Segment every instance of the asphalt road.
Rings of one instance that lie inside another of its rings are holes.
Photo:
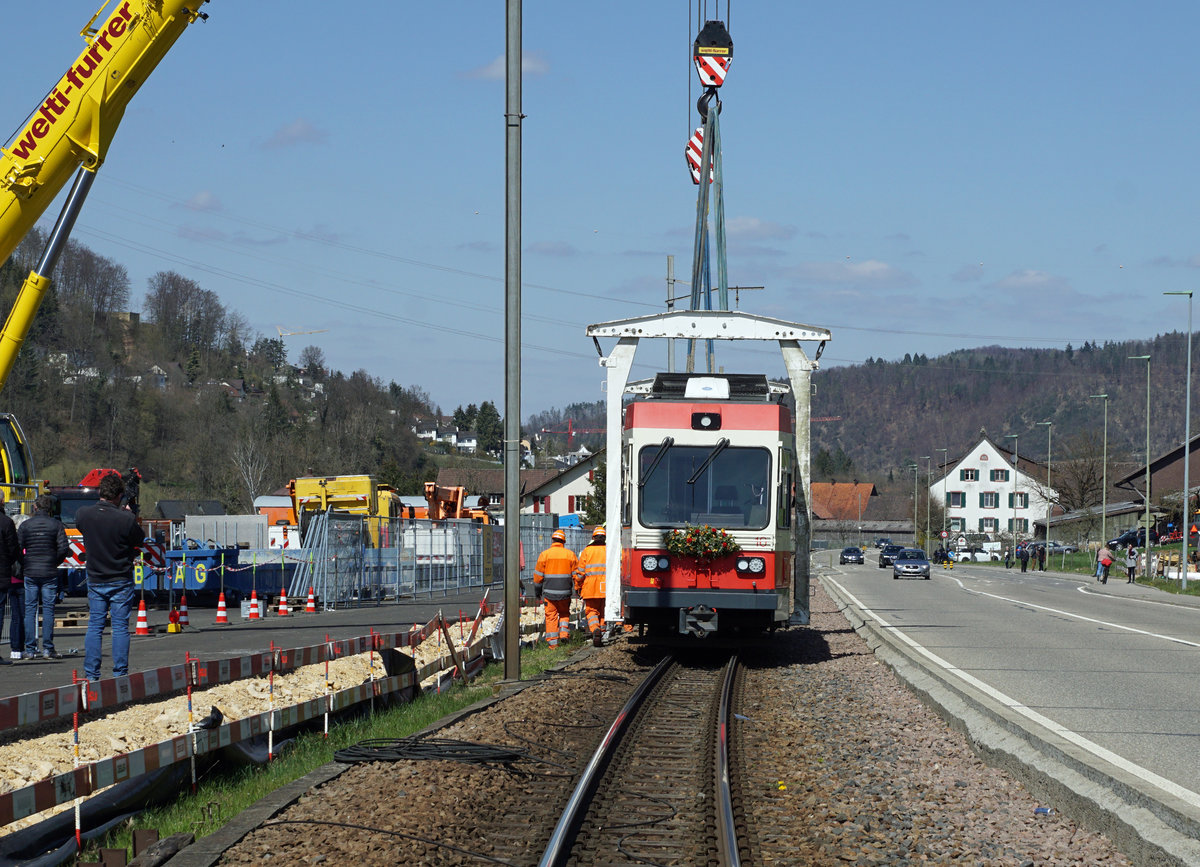
[[[367,635],[372,628],[377,632],[403,632],[415,625],[424,625],[440,612],[449,620],[476,617],[484,591],[476,589],[463,592],[350,608],[304,615],[305,599],[290,608],[299,612],[283,618],[271,612],[264,621],[244,621],[239,610],[227,612],[230,625],[215,626],[216,609],[189,607],[190,626],[182,633],[168,634],[159,630],[167,624],[167,610],[148,610],[148,621],[154,635],[131,637],[131,672],[184,663],[185,653],[206,660],[246,655],[267,650],[273,640],[277,647],[292,648],[320,644],[328,637],[335,640]],[[0,695],[11,696],[71,683],[73,669],[82,676],[85,627],[55,629],[55,647],[65,657],[60,660],[28,660],[0,666]],[[87,611],[86,599],[69,598],[55,609],[60,618]],[[111,629],[105,629],[102,676],[111,676]],[[502,602],[502,587],[493,587],[487,597],[494,603]],[[6,662],[10,651],[6,628],[0,648]],[[136,620],[136,604],[130,627],[132,633]]]
[[[893,581],[891,569],[880,569],[869,551],[866,565],[827,566],[816,560],[822,574],[845,589],[901,640],[914,643],[965,678],[975,678],[999,700],[1023,715],[1039,715],[1085,749],[1123,766],[1126,771],[1200,809],[1200,602],[1175,597],[1117,578],[1115,568],[1106,586],[1080,576],[1007,570],[1000,566],[957,564],[951,571],[935,566],[930,580]]]

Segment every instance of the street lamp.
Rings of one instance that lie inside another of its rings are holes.
[[[918,504],[917,497],[917,474],[919,467],[915,462],[907,466],[913,471],[914,481],[914,507],[913,514],[914,526],[913,530],[914,546],[916,548],[917,532],[917,508]]]
[[[1102,545],[1107,544],[1106,522],[1107,500],[1107,415],[1108,394],[1093,394],[1089,398],[1098,399],[1103,399],[1104,403],[1103,452],[1102,479],[1102,524],[1101,541]]]
[[[948,472],[946,469],[948,462],[948,448],[937,448],[935,451],[946,453],[941,466],[943,470],[943,496],[942,500],[943,518],[942,534],[944,539],[946,537],[948,504],[946,495],[947,491],[946,487]]]
[[[1049,556],[1049,545],[1050,539],[1049,530],[1051,514],[1050,483],[1051,485],[1051,438],[1053,421],[1043,421],[1035,424],[1047,426],[1048,441],[1047,450],[1047,475],[1045,496],[1046,512],[1045,535],[1046,555]]]
[[[1011,527],[1012,535],[1012,549],[1014,558],[1016,554],[1017,536],[1017,520],[1016,516],[1017,500],[1017,466],[1019,461],[1018,454],[1018,434],[1009,434],[1004,437],[1014,439],[1012,475],[1013,489],[1011,496],[1012,498],[1012,523]]]
[[[1187,358],[1185,394],[1184,481],[1182,516],[1184,521],[1180,571],[1181,581],[1181,589],[1187,590],[1187,556],[1191,524],[1190,505],[1190,481],[1189,477],[1190,459],[1190,391],[1192,347],[1192,291],[1166,291],[1163,295],[1186,295],[1188,300]]]
[[[930,497],[927,489],[931,487],[932,481],[931,456],[920,456],[920,459],[927,460],[927,485],[926,508],[926,522],[924,530],[925,534],[925,547],[928,551],[929,545],[928,545],[930,529]]]
[[[1146,464],[1144,493],[1145,499],[1145,561],[1146,567],[1143,574],[1148,574],[1150,561],[1149,553],[1150,545],[1150,464],[1151,460],[1150,449],[1150,387],[1151,383],[1150,368],[1151,355],[1145,355],[1129,357],[1129,360],[1146,360],[1146,378],[1147,382],[1146,399]]]

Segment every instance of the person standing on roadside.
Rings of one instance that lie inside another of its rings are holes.
[[[24,642],[23,587],[15,576],[20,573],[20,552],[15,524],[4,509],[5,495],[0,489],[0,628],[3,624],[7,606],[11,604],[10,642],[12,659],[21,659]],[[22,595],[18,599],[18,590]]]
[[[42,658],[61,659],[61,655],[55,649],[53,639],[55,601],[57,596],[58,568],[70,551],[64,525],[53,514],[55,502],[54,497],[43,493],[34,500],[34,514],[22,523],[17,532],[18,543],[23,555],[25,590],[25,639],[24,658],[33,659],[38,657],[37,616],[40,607],[42,615]]]
[[[1037,557],[1038,559],[1039,571],[1046,571],[1046,564],[1048,543],[1047,543],[1037,547]]]
[[[134,595],[133,566],[138,549],[144,544],[145,535],[132,512],[119,506],[126,491],[121,476],[114,472],[103,476],[98,487],[99,503],[79,509],[75,523],[83,537],[88,588],[89,618],[85,642],[84,677],[90,681],[100,680],[103,636],[106,616],[111,614],[113,675],[122,676],[128,674],[130,637],[129,620]]]
[[[545,636],[550,647],[557,647],[560,641],[565,642],[569,637],[569,622],[570,604],[573,588],[573,576],[578,564],[576,555],[565,547],[565,530],[557,529],[551,534],[552,546],[539,554],[534,573],[535,595],[543,601],[545,608]]]
[[[1026,573],[1028,564],[1030,557],[1030,553],[1027,546],[1022,545],[1018,548],[1017,555],[1021,565],[1021,572]]]
[[[1138,556],[1138,552],[1135,546],[1130,544],[1125,553],[1124,562],[1127,572],[1127,583],[1135,583],[1135,576]]]
[[[1107,545],[1102,545],[1097,553],[1098,579],[1101,583],[1106,584],[1109,576],[1109,570],[1113,562],[1113,554]]]

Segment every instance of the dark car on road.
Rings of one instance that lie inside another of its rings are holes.
[[[930,563],[923,549],[907,548],[898,552],[893,563],[893,579],[908,578],[917,578],[930,579]]]
[[[880,537],[875,539],[874,544],[875,549],[881,549],[886,546],[892,544],[892,539],[884,537]]]
[[[841,551],[839,563],[843,565],[850,563],[864,564],[865,560],[863,553],[859,547],[846,547]]]
[[[892,544],[887,544],[880,551],[878,563],[879,568],[883,568],[892,565],[897,555],[903,550],[903,546]]]

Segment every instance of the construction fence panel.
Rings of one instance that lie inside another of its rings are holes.
[[[302,548],[289,554],[298,564],[289,593],[294,598],[303,598],[311,585],[325,609],[452,594],[504,583],[504,527],[465,520],[379,519],[341,515],[331,512],[312,519]],[[532,592],[533,575],[538,555],[552,544],[551,535],[556,528],[550,516],[522,515],[520,560],[522,592]],[[565,527],[567,547],[578,553],[590,542],[590,533],[579,527]]]

